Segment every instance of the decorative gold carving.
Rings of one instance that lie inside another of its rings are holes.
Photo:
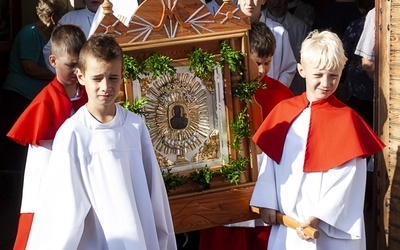
[[[156,155],[158,163],[161,169],[162,168],[167,168],[173,165],[173,162],[167,158],[165,157],[161,154],[157,152],[156,151]]]
[[[108,0],[104,0],[103,5],[102,3],[103,13],[105,15],[109,15],[113,14],[113,9],[112,11],[113,4]]]
[[[144,77],[139,80],[141,93],[142,97],[145,97],[150,84],[151,84],[152,80],[152,77]]]
[[[205,85],[208,90],[209,92],[210,90],[210,93],[214,94],[215,88],[214,80],[212,78],[211,80],[205,81]]]
[[[150,128],[149,129],[154,148],[162,154],[171,155],[175,155],[176,157],[174,164],[179,165],[190,163],[184,156],[188,151],[192,151],[198,149],[208,137],[210,130],[208,103],[208,94],[206,88],[199,79],[191,73],[177,73],[172,76],[168,75],[164,75],[159,79],[154,80],[148,87],[146,93],[147,103],[144,108],[147,114],[146,121]]]
[[[204,143],[203,147],[200,148],[199,153],[195,155],[192,159],[192,162],[204,161],[207,160],[216,159],[220,157],[220,142],[219,133],[216,129],[209,135],[209,139],[207,139]]]

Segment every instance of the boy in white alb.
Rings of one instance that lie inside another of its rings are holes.
[[[357,113],[337,99],[333,94],[338,86],[342,71],[347,60],[341,41],[335,33],[328,31],[319,32],[315,30],[304,41],[301,48],[301,62],[298,66],[299,74],[306,79],[306,93],[282,101],[271,111],[253,137],[254,141],[266,155],[261,167],[251,200],[250,205],[260,208],[261,216],[265,223],[273,225],[268,244],[268,250],[302,250],[366,249],[363,213],[364,196],[366,180],[366,157],[378,152],[385,146]],[[300,226],[295,230],[276,223],[277,211],[301,222]],[[321,236],[317,239],[312,239],[304,233],[303,229],[308,226],[318,228]]]
[[[115,103],[123,78],[123,52],[115,40],[111,35],[93,34],[82,48],[80,53],[77,74],[80,84],[84,85],[89,99],[87,105],[81,108],[61,126],[56,135],[48,167],[42,182],[38,208],[34,217],[31,232],[28,241],[27,249],[101,249],[117,250],[130,249],[151,250],[155,249],[170,250],[176,249],[175,237],[167,195],[147,127],[141,117],[124,109]]]

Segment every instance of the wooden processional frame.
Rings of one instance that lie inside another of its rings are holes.
[[[230,124],[246,106],[232,95],[238,83],[249,78],[248,70],[241,75],[231,72],[228,67],[216,68],[211,82],[204,82],[195,76],[190,70],[188,54],[199,48],[218,57],[220,53],[221,43],[225,42],[235,50],[244,52],[243,64],[248,68],[248,31],[250,27],[250,20],[230,0],[226,0],[214,16],[200,0],[146,0],[140,5],[132,16],[128,28],[113,15],[111,2],[105,0],[102,6],[104,17],[94,33],[106,33],[113,34],[125,53],[140,61],[144,60],[154,53],[167,56],[173,59],[172,65],[178,70],[173,76],[165,75],[156,80],[149,77],[134,81],[132,86],[133,92],[126,95],[138,98],[146,98],[147,102],[145,106],[146,118],[156,154],[162,169],[171,168],[173,172],[188,176],[194,171],[206,167],[216,170],[231,159],[242,157],[248,158],[250,162],[244,172],[246,179],[237,186],[217,179],[212,181],[210,189],[199,192],[191,185],[171,191],[169,197],[175,232],[180,233],[258,218],[260,216],[250,211],[249,202],[258,173],[254,144],[247,138],[242,140],[241,145],[244,149],[240,154],[230,147],[233,136],[230,130]],[[249,121],[253,118],[253,109],[249,108]],[[254,128],[250,125],[253,133]]]

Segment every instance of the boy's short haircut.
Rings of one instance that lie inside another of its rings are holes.
[[[334,33],[330,31],[324,31],[320,32],[317,30],[313,30],[315,31],[311,31],[302,44],[300,54],[301,59],[300,60],[301,64],[308,63],[316,67],[322,67],[325,69],[336,69],[343,70],[347,60],[344,49],[343,50],[343,45],[339,37]]]
[[[276,41],[274,36],[272,32],[266,24],[262,22],[253,22],[251,25],[251,30],[249,30],[249,34],[250,52],[252,53],[256,53],[258,57],[262,58],[274,55],[276,47]]]
[[[53,30],[52,35],[50,40],[51,46],[51,54],[58,56],[62,52],[66,52],[71,55],[79,55],[80,50],[86,41],[86,37],[84,33],[81,28],[75,25],[67,24],[58,26]]]
[[[78,67],[82,72],[86,71],[87,58],[93,57],[101,61],[110,62],[117,60],[121,60],[121,65],[123,66],[123,52],[121,48],[113,36],[108,34],[93,34],[87,41],[82,48],[80,52],[79,57]],[[120,68],[123,70],[123,67]]]

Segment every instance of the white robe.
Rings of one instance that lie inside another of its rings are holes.
[[[355,158],[333,169],[323,172],[303,172],[303,166],[310,119],[310,108],[306,108],[293,123],[289,129],[284,146],[281,163],[279,165],[266,155],[250,202],[251,206],[274,209],[300,222],[307,220],[311,215],[320,219],[319,227],[320,235],[319,239],[306,241],[299,238],[295,230],[278,224],[274,225],[271,231],[268,247],[269,250],[293,249],[298,250],[305,249],[309,250],[316,249],[329,250],[348,249],[361,250],[366,248],[363,215],[363,207],[366,179],[366,160],[361,158]]]
[[[117,110],[115,118],[107,124],[101,124],[92,117],[85,106],[81,108],[61,126],[56,135],[50,160],[42,181],[40,189],[39,202],[33,221],[27,249],[55,250],[60,249],[113,249],[117,250],[130,249],[176,249],[175,237],[168,200],[164,184],[146,125],[140,117],[124,109],[116,104]]]
[[[24,175],[23,192],[21,204],[21,213],[35,213],[36,209],[38,198],[40,183],[44,172],[47,166],[50,157],[53,140],[42,140],[40,142],[41,146],[29,145],[28,150],[25,168]]]

